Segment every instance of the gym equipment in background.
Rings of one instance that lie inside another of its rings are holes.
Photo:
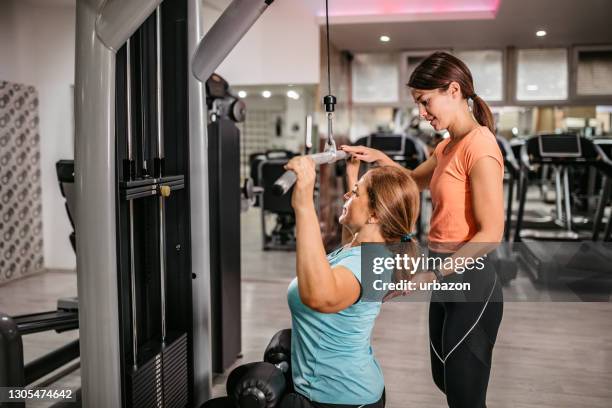
[[[599,200],[593,225],[593,232],[592,241],[598,241],[601,227],[603,223],[604,212],[612,194],[612,173],[608,171],[604,174],[602,181],[603,190]],[[604,153],[608,160],[612,161],[612,139],[595,139],[594,142],[602,151]],[[610,213],[603,233],[602,241],[612,241],[612,213]]]
[[[275,181],[278,177],[285,173],[284,167],[287,163],[295,154],[290,152],[282,159],[281,152],[277,152],[266,153],[265,159],[261,157],[257,164],[258,181],[263,191],[259,197],[261,210],[262,250],[295,250],[296,245],[295,238],[295,216],[294,211],[291,205],[291,194],[278,195],[275,190],[276,186]],[[266,221],[269,215],[273,215],[276,219],[273,228],[269,229]],[[288,192],[292,192],[290,187]]]
[[[591,235],[582,237],[572,229],[572,217],[569,186],[569,169],[577,167],[591,167],[605,175],[612,175],[612,163],[601,149],[590,140],[573,134],[551,134],[534,136],[526,141],[521,150],[521,176],[524,181],[528,171],[534,166],[546,164],[554,166],[559,185],[563,177],[563,208],[557,208],[557,212],[564,215],[565,234],[549,236],[550,240],[544,240],[541,235],[539,241],[535,236],[523,237],[521,231],[528,186],[526,182],[520,182],[521,187],[515,235],[520,262],[537,282],[552,283],[566,279],[573,280],[595,272],[609,270],[609,261],[612,257],[612,248],[590,241]],[[566,241],[580,241],[579,245],[573,246],[567,245],[568,250],[561,255],[553,250],[555,241],[560,242],[564,237]]]
[[[16,316],[10,316],[0,313],[0,387],[25,387],[37,381],[37,387],[50,385],[78,368],[78,363],[65,367],[69,363],[79,358],[79,339],[74,340],[67,344],[24,365],[23,344],[22,336],[54,330],[58,333],[78,329],[79,325],[78,316],[78,299],[74,297],[58,299],[57,304],[57,309],[53,311]],[[66,208],[67,214],[73,228],[74,224],[72,214],[74,214],[74,162],[70,160],[61,160],[56,163],[56,170],[61,192],[66,201]],[[39,380],[62,367],[65,368],[41,383]],[[69,237],[72,245],[75,250],[75,234],[73,231]],[[25,403],[15,403],[10,406],[25,406]]]
[[[240,162],[240,132],[235,123],[244,120],[246,108],[243,102],[229,93],[229,84],[217,74],[212,74],[206,82],[207,98],[207,106],[209,110],[208,139],[208,149],[210,244],[211,322],[212,369],[214,373],[221,373],[232,365],[241,353],[241,259],[240,218],[241,206],[240,173],[238,165],[228,165]]]

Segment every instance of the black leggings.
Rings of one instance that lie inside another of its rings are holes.
[[[383,393],[379,401],[371,404],[361,405],[330,404],[313,402],[309,400],[301,394],[293,392],[284,396],[278,408],[385,408],[385,392],[383,389]]]
[[[430,350],[433,379],[440,390],[445,393],[449,408],[486,408],[486,395],[491,367],[492,352],[503,313],[503,302],[501,286],[492,267],[488,264],[484,271],[471,271],[461,275],[451,275],[449,280],[458,280],[472,283],[472,291],[464,297],[473,301],[446,301],[436,301],[436,292],[432,294],[429,313]]]

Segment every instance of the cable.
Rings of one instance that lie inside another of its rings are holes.
[[[330,64],[330,50],[329,29],[329,17],[328,4],[328,0],[326,0],[326,36],[327,58],[327,68],[328,90],[328,95],[331,95],[331,85]]]
[[[330,61],[330,51],[329,28],[329,15],[328,0],[325,1],[326,13],[326,36],[327,58],[327,68],[328,90],[328,94],[323,99],[323,103],[325,106],[326,116],[327,114],[328,130],[327,145],[325,150],[330,150],[335,152],[336,148],[335,142],[333,136],[333,125],[334,107],[336,103],[336,97],[331,94],[331,84]]]

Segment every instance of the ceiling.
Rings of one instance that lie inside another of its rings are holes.
[[[422,49],[471,49],[498,48],[510,46],[523,47],[543,47],[566,46],[574,44],[612,44],[612,0],[328,0],[331,26],[330,32],[331,40],[338,49],[357,52],[392,51]],[[325,0],[275,0],[286,2],[299,2],[324,24]],[[74,5],[77,0],[22,0],[30,3],[63,6]],[[232,0],[201,0],[205,4],[223,10]],[[540,29],[547,30],[548,36],[541,38],[536,37],[535,32]],[[378,38],[383,34],[392,38],[389,43],[381,43]]]
[[[359,23],[364,22],[438,20],[479,18],[493,18],[501,0],[431,0],[427,1],[419,0],[328,0],[329,14],[334,23]],[[302,0],[305,5],[315,15],[321,17],[325,16],[325,0]]]
[[[414,13],[429,10],[436,5],[445,6],[439,14],[440,20],[434,21],[436,14],[428,12],[428,22],[399,13],[396,21],[376,22],[377,17],[361,16],[361,22],[346,22],[341,15],[333,18],[333,13],[352,13],[349,3],[361,4],[370,3],[365,0],[330,0],[330,22],[332,26],[330,30],[331,41],[340,49],[354,52],[415,49],[472,48],[496,48],[509,46],[526,47],[542,47],[565,46],[573,44],[612,44],[612,0],[487,0],[419,1],[419,4],[428,4]],[[469,18],[460,18],[459,4],[498,8],[495,17]],[[415,1],[397,1],[370,2],[383,4],[414,6]],[[381,43],[378,38],[383,34],[392,37],[389,43]],[[542,38],[536,37],[535,32],[541,29],[546,30],[548,35]],[[343,8],[334,9],[331,5],[337,1]],[[457,18],[452,17],[453,12]],[[312,0],[301,0],[307,2]]]

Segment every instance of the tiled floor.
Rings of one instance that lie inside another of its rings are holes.
[[[507,302],[505,306],[504,317],[496,345],[488,399],[490,407],[507,408],[581,407],[610,408],[612,402],[612,303],[527,303]],[[392,303],[384,305],[373,335],[373,346],[385,374],[388,403],[386,407],[395,408],[417,407],[422,408],[445,406],[445,399],[432,382],[429,366],[426,303]],[[259,210],[253,209],[242,215],[242,284],[243,359],[235,364],[261,360],[263,350],[274,332],[291,325],[286,299],[286,288],[294,274],[295,254],[291,252],[261,251]],[[69,272],[51,271],[45,274],[17,281],[0,287],[0,310],[9,314],[21,314],[54,308],[57,297],[74,295],[76,291],[76,275]],[[57,334],[52,332],[28,336],[24,340],[25,358],[30,360],[77,337],[76,333]],[[522,292],[534,289],[529,280],[522,275],[505,290]],[[80,381],[78,369],[55,386],[78,387]],[[213,395],[223,395],[225,391],[225,375],[214,380]],[[50,404],[28,404],[28,407],[42,407]]]

